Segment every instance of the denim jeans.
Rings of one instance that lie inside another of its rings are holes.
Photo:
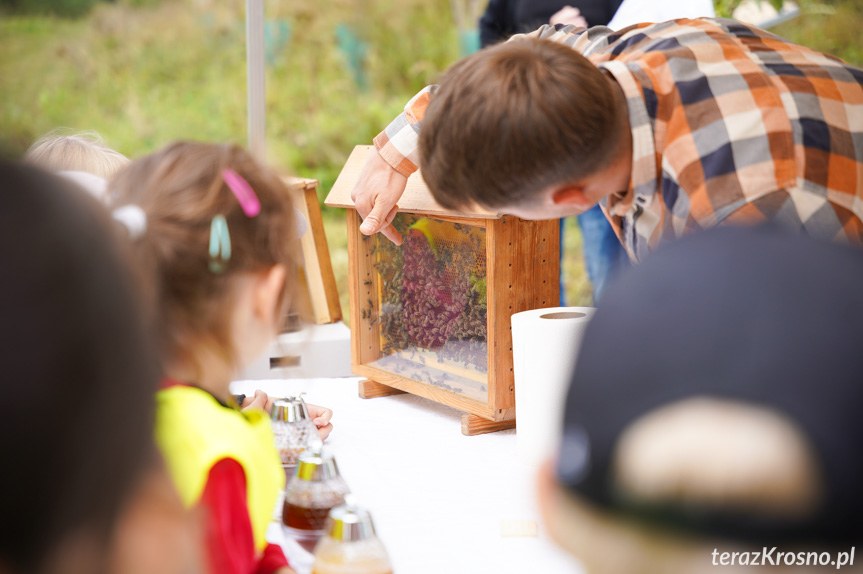
[[[629,265],[629,260],[625,250],[604,214],[598,205],[576,217],[582,234],[582,245],[586,270],[593,287],[593,297],[594,305],[598,305],[604,290],[613,276],[621,267]],[[564,296],[564,287],[561,283],[561,305],[565,305]],[[563,230],[564,220],[561,220],[561,242]]]

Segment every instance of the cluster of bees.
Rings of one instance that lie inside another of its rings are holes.
[[[376,255],[375,264],[381,289],[381,304],[378,310],[369,298],[361,311],[362,318],[380,325],[382,351],[385,356],[405,350],[424,349],[435,351],[439,359],[461,363],[481,372],[487,372],[487,310],[485,285],[484,242],[479,234],[471,233],[471,227],[459,224],[450,224],[462,236],[457,242],[437,237],[432,245],[423,235],[406,233],[418,217],[401,213],[393,224],[405,237],[404,246],[398,247],[385,240],[377,240],[372,250]],[[417,361],[424,362],[421,354],[417,353]],[[367,287],[373,282],[365,281]]]

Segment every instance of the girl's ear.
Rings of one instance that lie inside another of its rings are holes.
[[[275,320],[277,308],[281,302],[281,297],[285,282],[287,273],[284,265],[278,264],[261,274],[255,288],[255,296],[253,312],[256,317],[268,324]]]

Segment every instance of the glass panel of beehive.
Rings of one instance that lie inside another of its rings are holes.
[[[373,239],[378,298],[377,310],[370,308],[368,317],[380,325],[381,358],[372,363],[374,367],[486,403],[488,396],[487,294],[485,229],[411,214],[398,214],[393,224],[404,237],[403,246],[397,246],[379,235]]]

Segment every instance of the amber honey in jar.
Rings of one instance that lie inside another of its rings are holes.
[[[349,488],[341,476],[333,456],[317,447],[301,454],[295,473],[286,488],[282,517],[282,522],[288,535],[299,540],[316,539],[326,532],[326,522],[331,509],[344,504]]]

